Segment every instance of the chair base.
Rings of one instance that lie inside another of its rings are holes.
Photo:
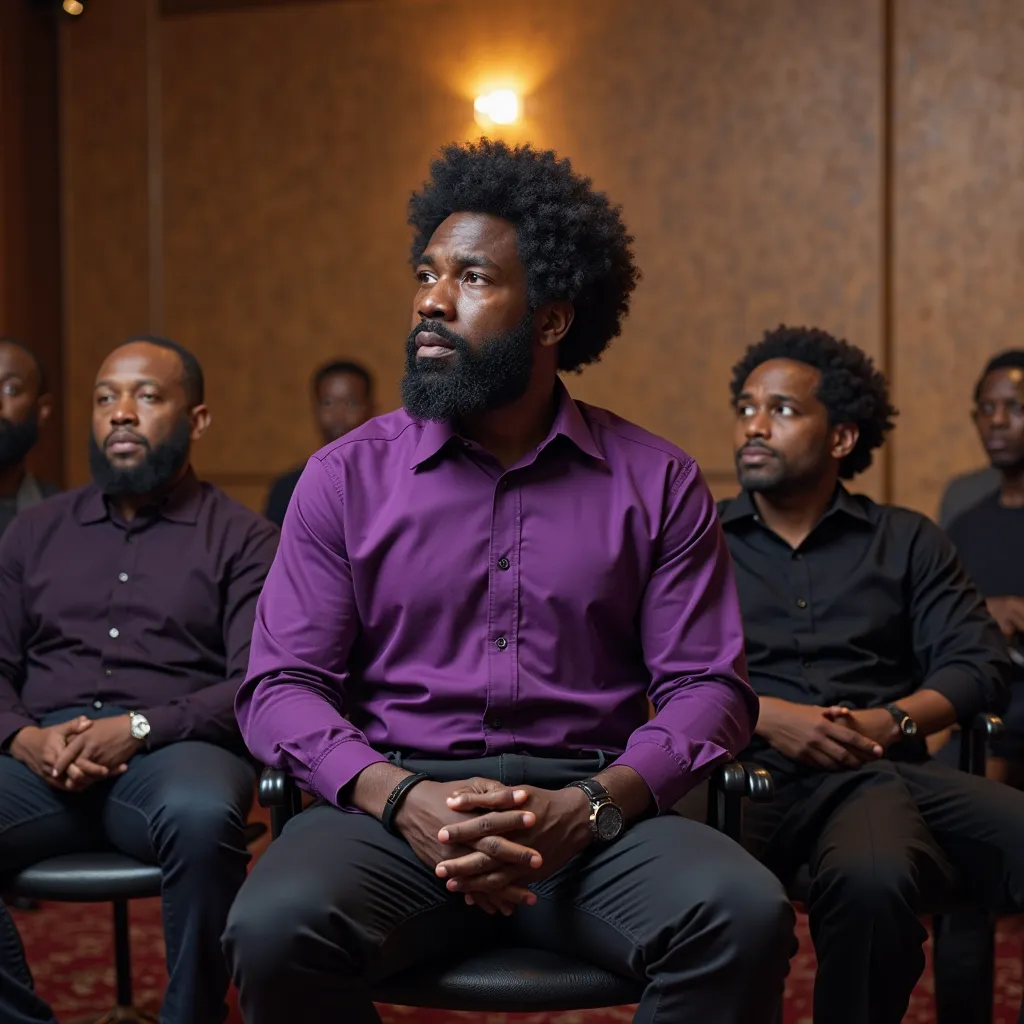
[[[133,1006],[117,1006],[97,1019],[91,1017],[82,1019],[70,1024],[158,1024],[158,1017]]]

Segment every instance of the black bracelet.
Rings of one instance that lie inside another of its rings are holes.
[[[401,837],[400,833],[394,825],[394,819],[397,812],[409,791],[416,785],[423,781],[428,780],[429,776],[425,773],[420,772],[404,777],[392,790],[385,803],[381,817],[381,824],[390,834]]]

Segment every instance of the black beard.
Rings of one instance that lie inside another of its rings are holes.
[[[529,313],[511,330],[490,337],[474,349],[467,340],[437,321],[422,321],[407,338],[406,372],[401,384],[403,405],[412,416],[423,419],[441,421],[458,420],[502,407],[522,397],[530,383],[533,366],[533,313]],[[440,359],[417,358],[416,336],[427,331],[433,332],[453,346],[456,354]]]
[[[39,429],[37,411],[33,409],[28,419],[19,425],[0,417],[0,466],[10,466],[21,462],[34,447],[38,440]]]
[[[154,448],[143,440],[147,452],[139,464],[130,468],[121,468],[114,465],[97,443],[92,433],[89,439],[89,460],[91,473],[94,481],[107,496],[141,496],[158,492],[173,480],[188,460],[191,440],[191,426],[187,417],[183,417],[166,441]]]

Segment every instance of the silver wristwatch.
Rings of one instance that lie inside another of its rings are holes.
[[[139,712],[133,711],[129,711],[131,736],[135,739],[141,741],[145,741],[151,732],[151,727],[147,718]]]

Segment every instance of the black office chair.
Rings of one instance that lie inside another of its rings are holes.
[[[4,895],[39,901],[66,902],[109,902],[113,903],[114,953],[116,976],[116,1006],[97,1020],[94,1024],[157,1024],[157,1018],[133,1005],[131,959],[128,907],[128,900],[160,896],[162,876],[159,866],[144,863],[115,851],[64,855],[48,858],[0,881],[0,890]],[[246,825],[246,840],[249,845],[266,832],[266,826],[258,821]]]
[[[639,1002],[645,984],[575,959],[540,950],[524,948],[496,948],[471,955],[438,969],[434,964],[427,970],[410,970],[377,984],[370,993],[376,1002],[392,1005],[481,1012],[552,1012],[624,1005]],[[748,769],[734,761],[717,769],[708,785],[707,823],[739,841],[744,797],[758,802],[772,799],[772,777],[761,768]],[[258,791],[260,804],[271,809],[272,835],[275,839],[289,818],[301,810],[301,795],[293,780],[280,770],[267,768],[262,774]]]
[[[1002,731],[1003,723],[999,717],[984,713],[977,715],[970,728],[960,731],[959,766],[962,771],[977,775],[984,776],[989,745],[992,739]],[[981,961],[981,971],[990,979],[987,990],[990,994],[986,1005],[975,1007],[971,1020],[991,1020],[994,979],[995,932],[994,926],[987,934],[987,942]],[[933,931],[937,936],[942,915],[976,907],[962,892],[952,892],[939,904],[926,909],[933,919]],[[811,878],[808,866],[802,864],[788,890],[791,900],[799,906],[805,903],[810,888]],[[940,960],[937,938],[933,964]],[[936,970],[936,988],[941,988],[940,971]]]

